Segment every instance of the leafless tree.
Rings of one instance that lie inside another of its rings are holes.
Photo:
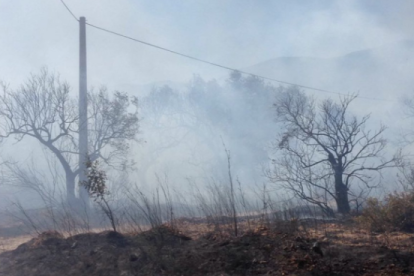
[[[79,173],[78,158],[78,138],[79,119],[76,99],[71,97],[70,88],[66,82],[62,82],[56,74],[49,73],[46,69],[42,69],[40,74],[31,76],[19,89],[13,90],[6,85],[2,83],[2,93],[0,97],[0,138],[4,139],[13,136],[18,142],[27,137],[31,137],[51,151],[58,160],[65,173],[67,198],[68,202],[76,201],[75,192],[75,179]],[[129,99],[125,93],[115,92],[111,97],[104,87],[97,92],[89,92],[88,99],[89,111],[89,154],[92,161],[101,158],[109,165],[122,169],[126,166],[128,152],[131,141],[136,140],[139,125],[137,99]]]
[[[281,91],[275,105],[278,121],[283,124],[284,130],[275,146],[280,151],[280,155],[273,160],[274,165],[268,174],[270,179],[293,192],[296,196],[320,207],[328,213],[332,213],[330,201],[335,200],[338,213],[346,214],[350,212],[349,193],[351,185],[358,183],[368,189],[375,187],[375,174],[380,176],[383,169],[395,166],[397,155],[388,159],[383,156],[387,141],[381,137],[386,128],[382,125],[376,132],[364,129],[370,116],[365,116],[360,119],[349,114],[349,106],[356,96],[351,96],[343,98],[337,103],[329,99],[321,101],[320,105],[315,105],[315,100],[294,87],[290,87]]]

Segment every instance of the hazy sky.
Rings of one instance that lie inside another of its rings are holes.
[[[414,40],[414,1],[408,0],[196,0],[64,0],[77,17],[85,16],[89,23],[189,55],[234,68],[241,69],[273,58],[290,56],[332,58],[363,49],[380,47],[406,40]],[[0,79],[15,88],[32,73],[37,73],[44,66],[58,73],[72,85],[73,91],[77,93],[78,81],[78,24],[59,0],[0,0]],[[88,69],[88,87],[106,85],[110,90],[119,89],[138,95],[140,85],[158,81],[186,82],[196,73],[206,78],[227,76],[227,71],[171,54],[87,27]],[[390,98],[397,91],[412,91],[412,70],[406,70],[409,66],[396,70],[398,62],[393,61],[396,66],[389,69],[401,78],[393,76],[394,82],[388,82],[387,76],[360,74],[353,79],[344,77],[342,83],[371,78],[360,90],[363,96]],[[395,118],[389,115],[401,108],[400,103],[360,101],[357,107],[362,113],[373,112],[373,118],[382,121],[398,130]],[[330,81],[332,74],[317,71],[310,76],[315,84],[305,79],[303,84],[319,85],[322,77]],[[30,151],[30,144],[24,149],[20,143],[20,150]],[[329,88],[354,93],[341,88]],[[272,76],[281,79],[289,76]]]
[[[184,53],[236,68],[243,68],[275,57],[290,56],[333,57],[366,48],[376,47],[389,43],[413,38],[413,24],[410,18],[414,12],[414,2],[409,0],[404,1],[370,0],[318,0],[201,0],[197,1],[165,0],[111,0],[65,0],[76,16],[85,16],[90,23]],[[58,72],[76,88],[78,64],[78,24],[67,11],[59,0],[0,0],[0,79],[16,86],[32,72],[37,72],[43,65]],[[126,89],[142,84],[163,80],[186,81],[195,73],[208,77],[225,75],[227,72],[120,38],[88,27],[87,32],[89,86],[107,85],[112,89]]]

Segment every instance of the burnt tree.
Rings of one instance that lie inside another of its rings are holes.
[[[344,97],[337,103],[329,99],[321,101],[319,105],[315,105],[315,100],[293,87],[281,90],[275,105],[278,120],[283,126],[283,130],[278,141],[275,145],[279,153],[273,160],[273,169],[269,170],[268,175],[273,182],[278,183],[292,192],[298,197],[319,206],[329,215],[333,215],[330,201],[335,200],[338,213],[346,214],[350,212],[350,204],[349,195],[351,186],[355,183],[362,184],[364,189],[370,189],[376,186],[375,180],[375,173],[380,176],[383,169],[395,166],[396,156],[386,159],[384,153],[387,142],[382,136],[385,129],[384,125],[375,131],[365,130],[365,128],[370,116],[365,116],[359,119],[349,114],[349,106],[356,96]]]
[[[28,137],[32,138],[52,152],[59,162],[65,172],[67,200],[71,203],[76,202],[75,191],[76,187],[75,182],[79,172],[79,167],[77,163],[79,152],[78,148],[79,120],[76,99],[71,97],[69,84],[60,81],[57,75],[48,73],[47,69],[43,69],[40,74],[31,76],[19,89],[13,90],[6,85],[2,85],[3,90],[0,96],[0,138],[4,139],[12,136],[19,141]],[[136,140],[139,125],[136,99],[129,99],[125,93],[115,92],[111,97],[103,87],[97,92],[88,92],[89,150],[91,162],[99,158],[109,165],[121,169],[126,168],[130,142]]]

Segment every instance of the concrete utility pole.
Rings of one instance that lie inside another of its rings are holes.
[[[79,166],[80,170],[79,175],[79,181],[82,182],[87,180],[86,169],[86,165],[88,153],[88,130],[87,107],[87,70],[86,47],[86,21],[85,17],[80,17],[79,23],[80,29],[80,45],[79,68]],[[79,195],[81,199],[85,204],[87,209],[89,209],[89,197],[88,192],[84,187],[80,187]]]

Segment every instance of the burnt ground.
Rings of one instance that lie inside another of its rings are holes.
[[[327,225],[321,230],[313,232],[308,228],[297,231],[260,227],[246,231],[238,237],[232,237],[228,234],[218,231],[197,233],[197,224],[187,224],[183,229],[187,231],[186,235],[167,226],[163,226],[137,234],[121,234],[110,231],[82,234],[66,238],[58,232],[44,232],[37,237],[19,246],[14,250],[0,254],[0,275],[20,276],[25,275],[91,275],[205,275],[414,275],[414,254],[412,248],[412,236],[400,234],[368,236],[360,231],[333,224]],[[318,240],[322,254],[318,253],[313,244]]]

